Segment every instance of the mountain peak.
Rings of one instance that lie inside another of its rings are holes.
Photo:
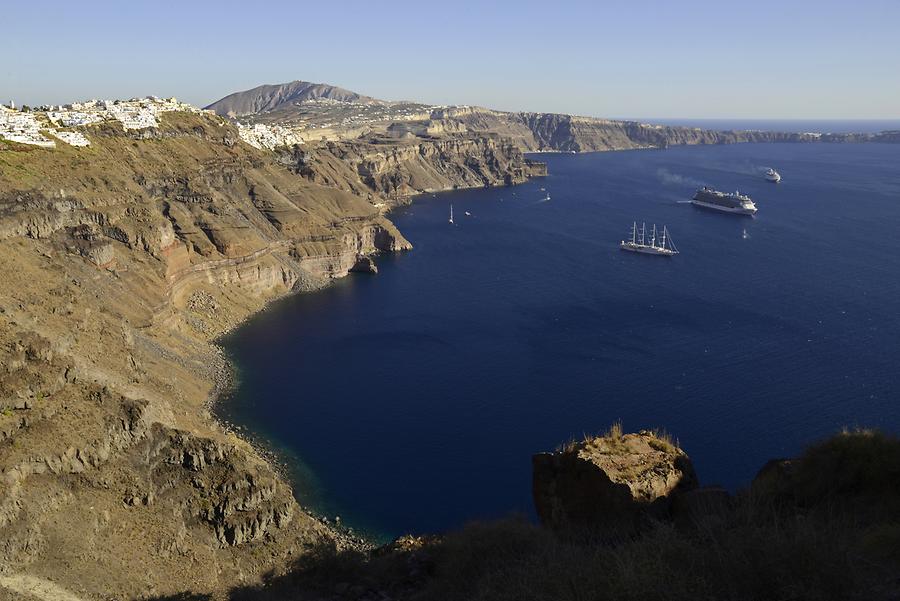
[[[234,117],[272,112],[307,100],[326,99],[341,102],[348,102],[369,104],[381,102],[371,97],[366,96],[332,85],[297,80],[288,83],[261,85],[248,90],[231,94],[205,107],[222,116]]]

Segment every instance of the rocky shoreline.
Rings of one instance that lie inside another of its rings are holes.
[[[496,140],[460,140],[442,147],[426,143],[423,158],[416,141],[392,146],[381,164],[378,144],[341,149],[368,162],[365,182],[328,148],[299,170],[275,154],[241,145],[232,125],[214,116],[169,113],[138,139],[105,126],[88,151],[35,149],[0,141],[0,273],[7,285],[0,293],[0,529],[0,572],[53,583],[84,599],[175,594],[187,590],[221,592],[287,567],[294,559],[324,545],[340,550],[369,550],[373,545],[324,516],[317,516],[297,504],[276,454],[245,430],[217,420],[215,406],[233,383],[231,365],[216,341],[277,298],[321,287],[351,271],[365,257],[412,247],[383,214],[423,189],[507,184],[525,180],[534,168],[515,148]]]
[[[216,412],[216,406],[227,401],[227,397],[233,390],[236,383],[233,366],[221,344],[217,341],[211,344],[215,356],[219,357],[221,363],[217,362],[214,378],[216,388],[210,394],[210,399],[207,407],[210,417],[226,435],[231,435],[246,442],[282,481],[291,483],[292,488],[303,483],[296,482],[291,476],[287,462],[272,445],[267,442],[264,437],[239,424],[232,423]],[[358,535],[351,527],[341,524],[340,517],[332,518],[311,508],[301,505],[298,500],[298,508],[308,516],[330,529],[339,540],[338,544],[341,548],[367,552],[376,548],[378,543]],[[258,314],[248,315],[244,323]],[[229,332],[242,325],[237,323]]]

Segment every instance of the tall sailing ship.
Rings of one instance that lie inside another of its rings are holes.
[[[674,256],[680,252],[675,248],[666,226],[663,226],[661,236],[658,236],[657,226],[653,224],[649,240],[646,239],[646,227],[643,222],[639,231],[634,221],[630,239],[621,241],[620,245],[620,249],[632,252],[662,256]]]
[[[757,211],[757,207],[749,196],[741,194],[737,191],[733,193],[725,193],[705,186],[697,190],[691,201],[695,206],[726,212],[747,215],[754,215]]]

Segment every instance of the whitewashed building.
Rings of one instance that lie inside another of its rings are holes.
[[[89,146],[90,144],[89,140],[82,134],[78,132],[54,131],[53,135],[69,145],[77,147],[82,147]]]

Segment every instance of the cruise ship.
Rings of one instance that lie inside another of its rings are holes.
[[[705,187],[698,189],[691,201],[695,206],[732,213],[747,215],[752,215],[757,212],[757,208],[751,198],[738,192],[730,193],[725,193]]]
[[[780,182],[781,178],[780,174],[775,170],[770,168],[766,171],[765,176],[766,180],[771,182],[776,183]]]

